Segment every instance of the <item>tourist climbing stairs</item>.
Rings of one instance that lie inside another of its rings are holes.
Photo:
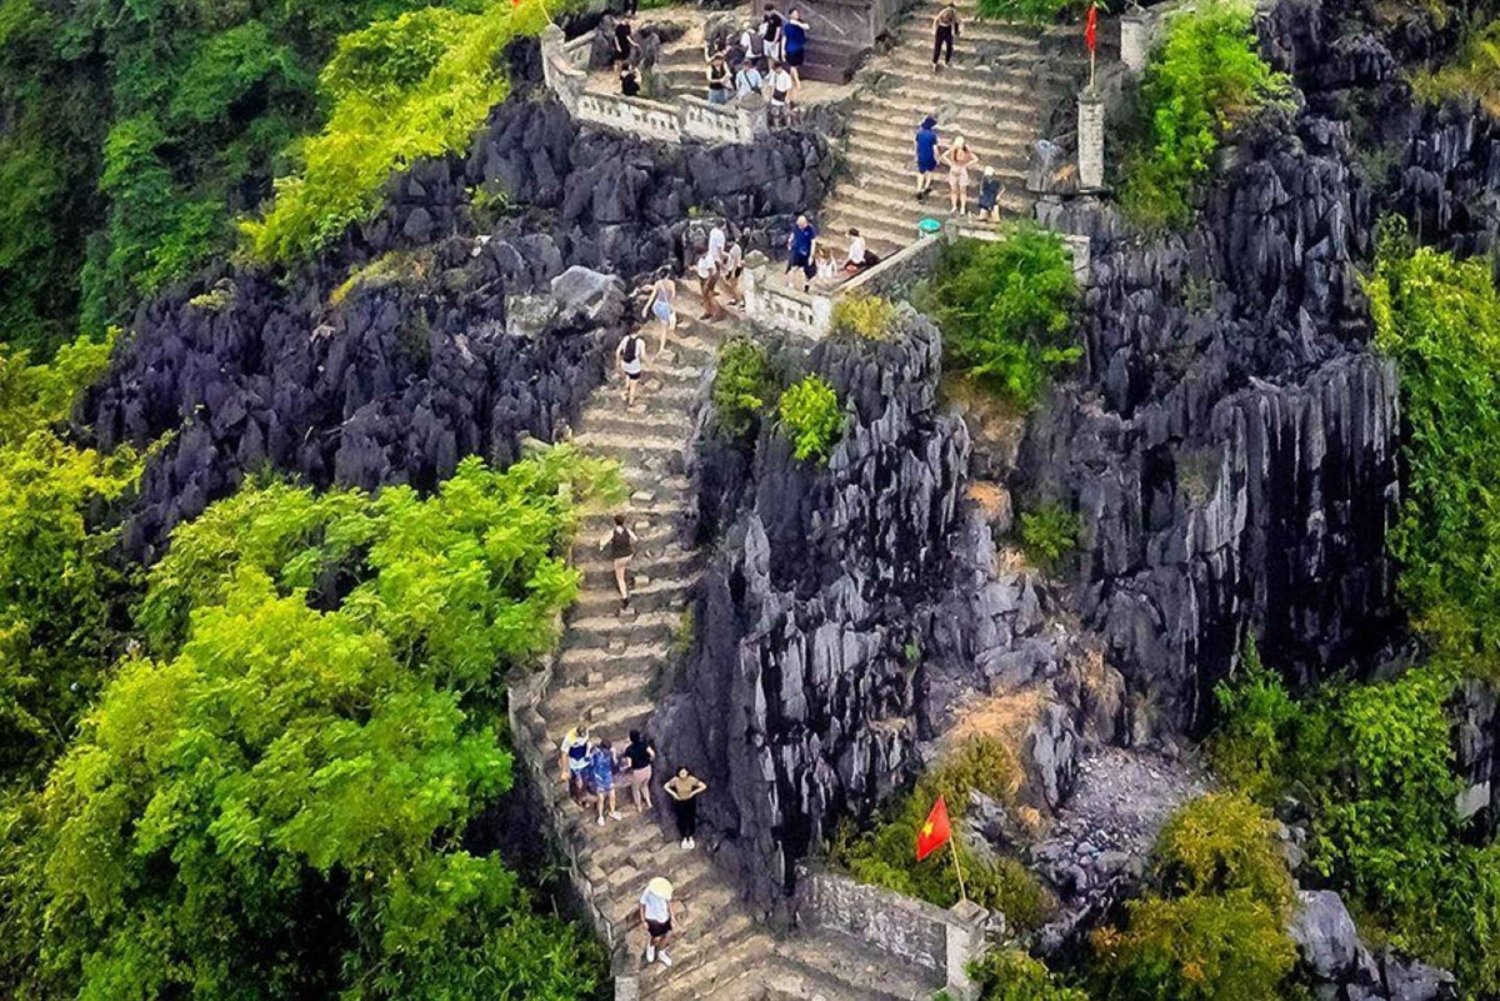
[[[663,1001],[822,998],[826,1001],[911,1001],[930,998],[934,987],[856,942],[819,937],[779,938],[755,920],[730,877],[713,864],[704,845],[684,851],[667,824],[664,802],[653,815],[636,814],[626,785],[616,786],[622,820],[596,824],[596,812],[572,805],[555,767],[561,739],[582,718],[596,735],[623,749],[629,730],[645,726],[661,695],[661,673],[682,633],[691,588],[705,558],[689,546],[687,527],[693,502],[682,461],[692,433],[697,399],[720,345],[739,329],[734,319],[711,324],[698,320],[702,303],[681,284],[678,333],[663,355],[649,362],[634,406],[625,408],[617,378],[598,388],[584,409],[574,440],[586,451],[617,460],[631,493],[621,508],[639,539],[631,566],[633,599],[624,611],[615,588],[611,560],[598,544],[610,531],[615,510],[592,511],[582,521],[572,561],[584,573],[580,596],[569,615],[550,688],[541,698],[538,730],[517,735],[532,743],[544,762],[554,826],[570,845],[593,902],[613,930],[620,972],[638,977],[641,998]],[[647,881],[657,875],[671,879],[681,911],[671,947],[672,967],[640,962],[646,937],[637,919],[637,904]],[[653,325],[642,331],[654,353],[658,335]]]
[[[1077,78],[1086,65],[1081,55],[1065,56],[1045,50],[1064,30],[977,20],[977,0],[958,0],[962,28],[951,67],[932,70],[932,19],[943,6],[935,0],[922,0],[893,31],[893,49],[873,57],[856,81],[869,80],[851,115],[844,153],[848,174],[837,186],[822,212],[822,230],[829,242],[842,247],[849,227],[859,228],[872,250],[884,258],[915,240],[921,220],[949,218],[948,186],[944,169],[934,176],[931,194],[921,202],[915,196],[914,135],[924,116],[936,116],[941,140],[945,145],[961,134],[978,157],[979,169],[971,171],[969,194],[972,215],[984,166],[993,166],[1001,182],[1000,206],[1006,216],[1030,216],[1034,200],[1025,188],[1032,146],[1042,135],[1053,110],[1073,99]]]

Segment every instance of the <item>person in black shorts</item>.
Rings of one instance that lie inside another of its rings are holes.
[[[624,14],[616,23],[614,29],[614,37],[617,60],[629,62],[634,50],[634,42],[631,23],[629,14]]]
[[[624,514],[616,514],[611,532],[600,542],[600,548],[607,550],[607,554],[611,560],[615,579],[620,597],[622,611],[627,608],[630,600],[627,579],[627,572],[637,537],[628,526]]]
[[[951,65],[955,40],[960,30],[960,21],[957,9],[951,1],[933,18],[933,35],[934,39],[932,61],[934,70],[938,70],[940,53],[946,50],[943,65]]]
[[[789,275],[794,268],[800,268],[804,275],[804,292],[809,291],[812,279],[817,275],[816,256],[817,232],[805,215],[799,215],[794,226],[787,239],[788,261],[785,274]]]
[[[640,898],[638,912],[649,939],[645,954],[645,963],[660,962],[669,968],[673,961],[665,949],[672,931],[675,907],[673,902],[674,890],[671,882],[661,876],[650,880]]]

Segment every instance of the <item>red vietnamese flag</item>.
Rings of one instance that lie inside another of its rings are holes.
[[[949,841],[951,834],[950,823],[944,798],[939,796],[922,827],[918,832],[916,843],[916,860],[922,861]]]
[[[1085,36],[1086,47],[1091,54],[1096,52],[1098,12],[1097,5],[1091,4],[1087,14]]]

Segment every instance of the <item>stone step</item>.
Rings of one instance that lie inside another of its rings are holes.
[[[829,208],[840,222],[838,231],[842,232],[852,225],[860,229],[868,240],[872,236],[906,245],[919,237],[918,224],[923,218],[935,218],[941,222],[949,217],[950,201],[946,178],[940,177],[935,179],[930,193],[925,200],[918,201],[912,186],[898,188],[883,184],[866,187],[841,187]],[[999,204],[1004,211],[1017,214],[1029,211],[1030,202],[1025,197],[1002,188]],[[970,212],[977,197],[977,184],[970,184]]]
[[[855,169],[867,163],[898,166],[902,171],[915,170],[915,152],[914,130],[910,131],[883,122],[879,124],[861,123],[850,128],[845,146],[846,159]],[[990,130],[972,137],[976,146],[981,143],[986,147],[986,162],[1001,161],[1014,164],[1024,169],[1028,164],[1036,133],[1031,127],[1018,126],[1013,130]]]
[[[592,670],[613,672],[628,671],[635,668],[654,667],[662,662],[669,653],[669,645],[663,641],[655,644],[639,645],[626,652],[617,654],[595,647],[577,647],[563,650],[559,656],[558,663],[561,670],[580,673]],[[570,677],[577,674],[569,673]]]
[[[645,971],[647,975],[642,977],[642,997],[651,1001],[696,1001],[730,999],[736,996],[731,991],[748,983],[752,986],[762,974],[764,962],[771,957],[773,941],[768,933],[755,926],[736,937],[718,943],[715,948],[702,950],[703,955],[695,960],[685,957],[663,975],[659,965]],[[754,995],[741,995],[747,999]]]
[[[543,705],[543,718],[575,721],[592,715],[591,710],[617,703],[628,704],[641,698],[650,680],[632,672],[606,670],[595,674],[603,674],[603,680],[592,684],[580,683],[585,674],[567,678],[562,686],[554,688]],[[607,738],[613,740],[615,735],[605,734]]]
[[[622,432],[585,431],[575,436],[574,442],[592,453],[626,460],[642,453],[666,453],[681,454],[687,443],[679,437],[662,435],[629,434]]]
[[[918,124],[928,115],[938,117],[940,136],[946,143],[959,133],[971,138],[986,134],[992,129],[998,134],[1018,125],[1035,129],[1040,123],[1041,108],[1034,105],[1020,106],[998,94],[995,100],[982,105],[940,97],[918,97],[896,92],[881,98],[885,122],[910,123],[913,137]]]
[[[635,645],[671,642],[682,618],[681,614],[671,609],[643,612],[632,618],[622,617],[609,614],[581,621],[589,623],[615,623],[620,627],[614,630],[605,629],[603,625],[574,627],[568,638],[569,649],[602,648],[614,653],[626,653]]]
[[[692,582],[684,578],[670,578],[663,580],[654,580],[643,586],[637,586],[632,589],[631,609],[639,614],[670,608],[676,603],[685,604]],[[614,613],[619,607],[618,595],[611,589],[604,586],[588,591],[580,595],[574,606],[575,613],[592,615],[602,612]]]
[[[916,132],[922,118],[932,113],[940,102],[935,101],[910,116],[899,116],[873,109],[859,108],[850,117],[849,146],[871,134],[905,146],[914,153]],[[974,126],[968,130],[976,136],[985,135],[997,144],[1028,143],[1036,137],[1036,128],[1033,122],[994,116],[987,107],[984,123],[966,114],[939,121],[940,137],[949,138],[957,130],[967,125]]]
[[[913,964],[896,962],[857,939],[833,931],[813,934],[789,936],[777,941],[776,954],[793,968],[783,990],[795,985],[789,997],[810,997],[822,992],[832,1001],[844,998],[865,1001],[929,1001],[935,992],[943,986],[943,979]],[[795,987],[801,987],[804,993],[795,993]]]
[[[693,411],[681,405],[668,405],[664,403],[643,413],[626,412],[618,406],[586,410],[580,417],[579,429],[584,432],[598,432],[615,435],[642,434],[653,437],[677,436],[685,440],[692,433],[695,417]],[[637,399],[646,398],[648,405],[652,401],[642,393]]]

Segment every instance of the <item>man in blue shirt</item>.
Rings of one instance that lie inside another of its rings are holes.
[[[816,275],[815,252],[816,248],[817,232],[805,215],[799,215],[787,239],[788,261],[785,274],[789,275],[793,268],[801,267],[804,275],[804,292],[809,291],[811,281]]]
[[[917,175],[916,197],[920,200],[926,197],[930,189],[932,175],[938,167],[939,138],[936,130],[937,120],[929,115],[923,121],[915,136]]]

